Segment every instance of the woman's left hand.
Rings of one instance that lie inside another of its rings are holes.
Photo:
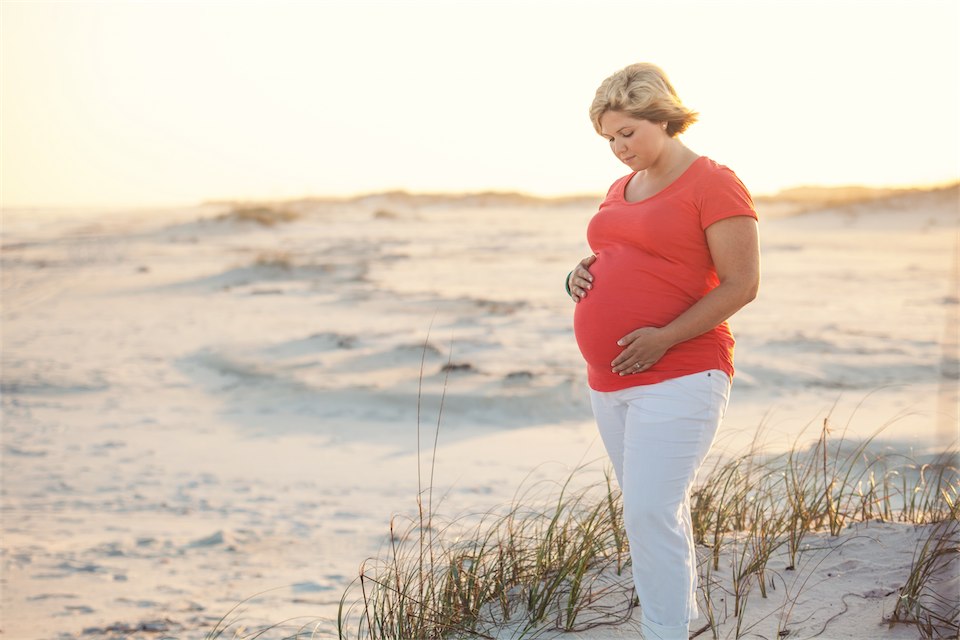
[[[612,371],[621,375],[627,375],[647,370],[657,362],[672,345],[665,337],[662,329],[654,327],[643,327],[628,334],[619,340],[617,344],[624,347],[622,352],[612,363]]]

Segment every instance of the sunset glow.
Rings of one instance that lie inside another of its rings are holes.
[[[170,205],[226,198],[272,199],[399,189],[414,191],[514,190],[543,195],[601,192],[625,171],[594,132],[585,113],[597,85],[607,74],[631,62],[648,59],[666,69],[684,101],[702,114],[685,138],[686,145],[735,169],[756,194],[803,184],[909,185],[948,182],[959,177],[958,10],[956,2],[836,2],[376,3],[236,3],[4,2],[2,6],[2,203],[4,207]]]

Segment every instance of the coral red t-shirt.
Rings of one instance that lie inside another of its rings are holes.
[[[719,284],[705,235],[706,227],[721,219],[736,216],[757,217],[749,191],[729,168],[701,155],[678,178],[659,193],[639,202],[626,202],[623,192],[633,172],[615,181],[587,228],[587,240],[597,259],[589,269],[594,277],[593,289],[575,306],[574,331],[581,352],[586,361],[589,387],[602,393],[653,383],[711,369],[723,369],[732,379],[734,339],[726,322],[701,335],[671,347],[660,360],[644,372],[622,376],[611,372],[611,363],[622,350],[617,341],[637,328],[666,326]]]

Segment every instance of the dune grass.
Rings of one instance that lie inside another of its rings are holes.
[[[254,262],[254,266],[272,268],[287,271],[294,269],[295,264],[294,258],[291,253],[287,251],[277,250],[269,250],[259,252],[256,257]]]
[[[380,555],[367,561],[341,600],[337,624],[340,639],[535,637],[550,633],[585,630],[597,625],[629,623],[635,602],[629,570],[629,553],[623,532],[621,495],[607,473],[606,481],[572,490],[577,471],[552,496],[543,496],[542,485],[521,491],[505,509],[443,523],[431,509],[391,521],[389,543]],[[928,538],[918,547],[907,582],[901,590],[894,614],[885,622],[914,625],[922,638],[955,638],[960,630],[960,605],[949,591],[957,585],[943,580],[958,569],[960,474],[953,451],[922,464],[900,453],[871,453],[871,439],[854,443],[834,434],[829,420],[824,421],[816,444],[770,456],[752,450],[704,469],[690,499],[695,538],[701,558],[701,602],[708,623],[696,635],[718,638],[720,625],[735,622],[733,637],[749,635],[751,598],[767,598],[767,565],[775,553],[787,552],[790,572],[800,566],[804,537],[815,531],[837,536],[853,524],[869,521],[898,522],[932,526]],[[790,613],[803,587],[790,594],[780,613],[778,636],[789,636]]]
[[[237,206],[230,211],[217,217],[218,220],[225,221],[250,222],[265,226],[273,226],[279,223],[291,222],[301,217],[299,213],[286,209],[267,206]]]
[[[960,505],[954,495],[947,517],[935,523],[930,535],[919,545],[915,553],[910,573],[905,585],[900,591],[900,596],[893,617],[894,621],[916,624],[923,638],[958,638],[960,634],[957,623],[960,618],[960,582],[956,578],[958,574],[957,557],[960,552]]]
[[[576,469],[560,484],[542,482],[518,488],[511,502],[502,508],[445,520],[433,500],[434,470],[443,405],[441,401],[428,466],[421,457],[421,424],[417,424],[418,490],[414,515],[395,515],[389,523],[389,534],[380,553],[364,562],[356,579],[343,591],[335,624],[340,640],[475,638],[533,638],[607,625],[637,625],[631,616],[637,603],[629,570],[630,558],[623,527],[621,494],[608,470],[601,481],[583,485],[584,466]],[[909,574],[887,619],[875,622],[915,627],[919,638],[956,638],[960,632],[960,604],[956,593],[960,568],[960,469],[952,449],[922,463],[900,452],[872,450],[873,438],[851,443],[827,419],[822,423],[816,443],[771,456],[754,449],[735,457],[715,458],[701,472],[691,496],[691,514],[700,572],[700,606],[707,624],[691,633],[698,638],[757,637],[750,604],[780,583],[777,637],[790,637],[793,609],[822,559],[804,563],[805,539],[810,534],[840,536],[852,525],[872,521],[926,525],[928,533],[916,549]],[[207,638],[254,637],[317,638],[316,624],[245,629],[226,615]],[[789,563],[778,572],[767,566],[775,555]],[[782,572],[794,572],[795,580],[787,581]]]
[[[637,625],[631,618],[636,602],[629,570],[629,551],[623,530],[621,494],[608,471],[601,481],[577,487],[585,468],[578,468],[559,485],[544,482],[519,487],[512,501],[501,509],[444,520],[433,503],[433,460],[427,477],[422,477],[414,515],[392,517],[386,542],[380,554],[367,560],[340,599],[336,628],[340,640],[458,638],[536,638],[605,625]],[[804,538],[817,531],[837,537],[853,524],[874,521],[927,525],[929,534],[918,544],[910,571],[891,615],[882,623],[914,626],[920,638],[956,638],[960,632],[960,607],[955,576],[960,568],[960,475],[956,452],[948,451],[922,464],[900,453],[871,453],[868,441],[852,443],[833,436],[829,421],[823,422],[817,443],[773,456],[751,450],[738,457],[718,459],[702,471],[690,501],[699,561],[701,608],[707,623],[691,635],[698,638],[757,637],[750,606],[754,598],[766,598],[775,581],[767,565],[775,553],[790,560],[786,570],[798,572],[791,588],[781,574],[783,605],[778,612],[777,637],[790,637],[793,607],[817,568],[803,567]],[[244,628],[233,610],[206,638],[275,638],[317,638],[317,624],[278,623],[269,627]],[[439,420],[432,447],[435,461]]]

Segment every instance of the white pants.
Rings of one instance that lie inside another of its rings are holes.
[[[713,369],[649,385],[642,385],[614,392],[590,391],[593,409],[602,439],[613,465],[623,496],[624,521],[631,552],[633,577],[641,607],[641,624],[645,639],[687,640],[689,621],[699,616],[696,600],[698,572],[691,525],[689,493],[700,467],[712,444],[728,403],[731,382],[725,372]]]

